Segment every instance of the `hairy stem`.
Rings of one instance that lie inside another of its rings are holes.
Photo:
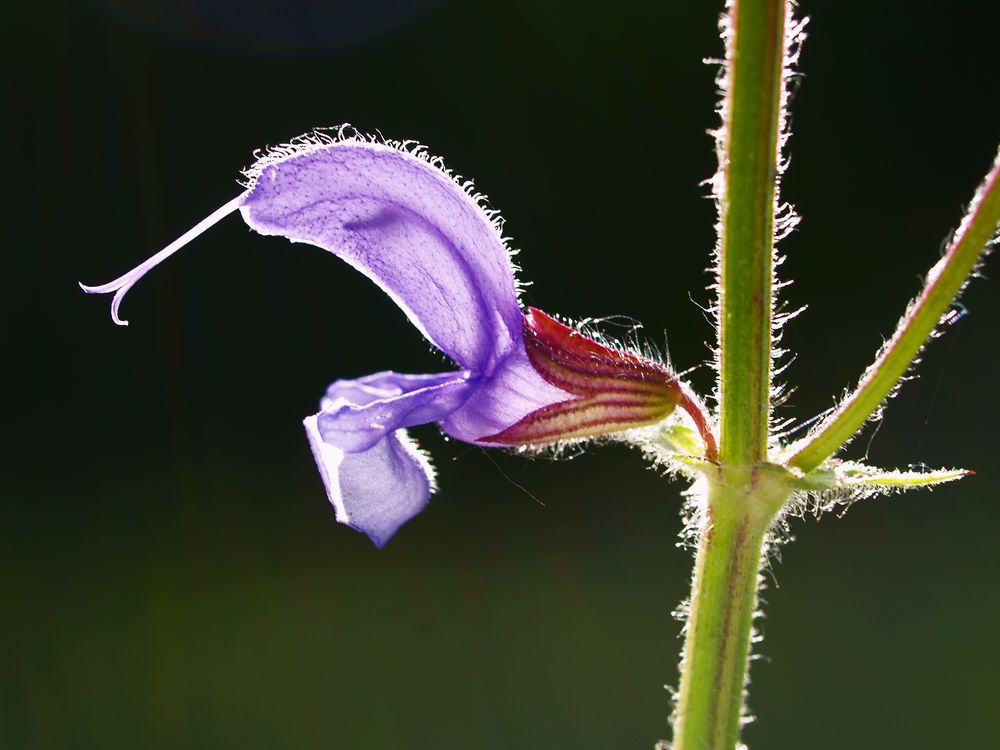
[[[776,189],[779,171],[779,145],[782,124],[783,82],[787,6],[785,0],[730,0],[727,33],[725,96],[722,107],[723,124],[719,134],[719,171],[715,189],[719,200],[719,332],[721,435],[721,462],[727,465],[751,465],[767,458],[772,332],[772,280]]]
[[[1000,219],[1000,149],[991,170],[975,195],[969,209],[945,254],[929,271],[923,292],[908,308],[891,340],[883,347],[872,365],[868,368],[855,391],[803,442],[787,464],[806,472],[811,471],[847,443],[878,409],[910,367],[973,272],[981,256],[995,235]]]
[[[673,750],[733,750],[738,742],[761,555],[768,526],[787,495],[786,485],[762,480],[778,468],[767,465],[771,375],[775,211],[783,121],[786,32],[790,5],[784,0],[728,0],[728,16],[723,23],[726,51],[722,125],[716,136],[719,166],[714,185],[719,207],[718,284],[720,431],[719,465],[708,484],[686,631],[678,701],[674,722]]]
[[[720,469],[719,480],[710,483],[704,520],[699,541],[682,665],[681,683],[674,729],[673,750],[734,750],[739,739],[752,625],[756,605],[759,571],[767,528],[787,494],[780,482],[767,481],[768,466],[757,469]]]

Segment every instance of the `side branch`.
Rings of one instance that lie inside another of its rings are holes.
[[[767,459],[772,337],[772,284],[776,194],[780,169],[779,152],[782,139],[788,3],[784,0],[730,0],[728,17],[723,23],[727,43],[721,130],[717,132],[719,168],[714,185],[719,204],[719,231],[718,262],[719,392],[721,415],[721,461],[729,465],[751,465]]]
[[[850,440],[892,392],[934,332],[938,324],[975,270],[979,260],[995,238],[1000,218],[1000,149],[990,172],[976,193],[962,222],[944,256],[928,272],[924,289],[918,298],[909,306],[893,336],[866,371],[855,390],[802,444],[787,463],[805,472],[813,470]]]

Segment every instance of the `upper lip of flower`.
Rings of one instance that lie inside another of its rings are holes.
[[[107,285],[81,287],[89,293],[115,293],[111,316],[120,325],[119,306],[126,292],[148,271],[237,208],[253,230],[316,245],[337,255],[374,281],[399,305],[422,334],[463,369],[434,375],[405,375],[389,372],[332,383],[318,413],[304,420],[307,434],[338,519],[367,533],[379,546],[423,507],[434,488],[433,469],[406,433],[406,427],[437,421],[446,433],[463,441],[487,445],[511,445],[579,438],[653,422],[666,416],[686,396],[673,374],[655,362],[599,344],[537,310],[523,314],[518,297],[519,288],[498,217],[473,188],[415,146],[344,134],[307,135],[260,158],[247,173],[247,189],[141,265]]]

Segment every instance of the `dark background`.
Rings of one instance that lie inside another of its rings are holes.
[[[441,492],[383,551],[334,521],[300,427],[330,379],[386,369],[430,372],[441,360],[370,283],[321,250],[252,235],[234,216],[140,283],[125,303],[128,330],[110,324],[107,298],[85,297],[74,285],[116,277],[237,193],[235,178],[255,148],[337,122],[422,141],[491,196],[520,248],[530,303],[569,316],[633,315],[682,369],[704,362],[712,332],[703,315],[714,214],[700,182],[713,172],[714,85],[718,3],[535,2],[347,3],[191,3],[163,10],[121,0],[113,3],[17,3],[3,10],[5,133],[4,434],[0,523],[0,746],[7,748],[647,748],[664,736],[680,641],[670,612],[686,594],[691,556],[678,548],[680,490],[643,468],[636,452],[602,447],[570,462],[533,461],[443,441],[432,427],[417,431],[439,468]],[[750,702],[759,719],[745,734],[754,749],[998,747],[1000,461],[996,282],[979,281],[964,296],[970,313],[935,344],[880,426],[850,449],[883,465],[969,466],[979,475],[937,491],[864,502],[841,518],[800,521],[771,577]],[[804,419],[825,408],[861,371],[918,286],[995,152],[1000,123],[996,60],[997,3],[840,3],[804,2],[813,19],[794,106],[793,157],[784,192],[806,218],[784,247],[788,305],[811,308],[787,327],[785,343],[798,357],[785,376],[798,388],[780,415]],[[704,366],[690,376],[700,392],[710,391],[712,374]]]

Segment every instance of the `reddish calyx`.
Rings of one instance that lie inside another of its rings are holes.
[[[658,423],[665,419],[679,406],[692,416],[706,445],[706,457],[714,460],[716,452],[714,440],[703,412],[668,368],[647,358],[607,347],[535,308],[530,308],[525,320],[524,340],[529,359],[540,375],[551,384],[571,394],[573,398],[536,410],[500,433],[484,438],[483,442],[505,445],[542,444],[602,435]]]

